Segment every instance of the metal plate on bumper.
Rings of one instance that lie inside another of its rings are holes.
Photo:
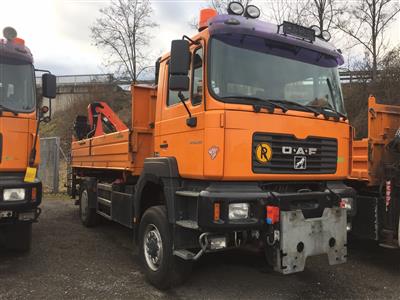
[[[325,208],[322,217],[316,218],[305,219],[301,211],[302,210],[284,212],[286,211],[281,212],[281,220],[280,253],[278,253],[278,264],[275,268],[275,270],[284,274],[299,272],[304,270],[307,257],[322,254],[327,254],[330,265],[340,264],[346,262],[347,252],[347,236],[346,225],[347,221],[346,210],[341,208]]]

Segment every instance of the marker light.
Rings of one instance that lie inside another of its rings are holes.
[[[17,32],[14,28],[10,27],[5,27],[3,30],[3,36],[8,40],[12,40],[16,38],[17,36]]]
[[[324,30],[323,32],[322,30],[321,36],[325,41],[329,41],[331,39],[331,35],[328,31]]]
[[[227,11],[228,11],[228,14],[233,15],[242,15],[244,13],[244,9],[243,5],[239,2],[234,2],[236,1],[229,3]]]
[[[25,44],[25,40],[24,40],[20,38],[17,37],[15,38],[11,41],[15,44],[21,45],[24,46]]]
[[[321,34],[321,29],[318,27],[320,26],[314,25],[309,28],[313,29],[315,31],[315,35],[318,36],[322,35]]]
[[[213,215],[214,221],[216,221],[220,220],[220,203],[214,203],[214,217]]]
[[[218,15],[217,11],[215,9],[209,8],[205,8],[207,9],[203,9],[200,11],[200,15],[198,27],[199,32],[207,28],[208,26],[208,21],[212,18]]]
[[[259,18],[261,13],[259,8],[253,5],[248,5],[246,8],[245,12],[244,17],[249,18],[250,18],[254,19]]]

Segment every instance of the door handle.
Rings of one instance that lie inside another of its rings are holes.
[[[164,144],[160,144],[160,148],[164,149],[168,148],[168,143],[162,143]]]

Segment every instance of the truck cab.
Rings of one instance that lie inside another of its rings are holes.
[[[31,52],[25,45],[24,40],[17,37],[16,31],[12,27],[8,27],[3,30],[4,39],[0,39],[0,233],[4,244],[8,247],[19,250],[29,250],[31,241],[32,222],[35,222],[40,214],[40,206],[42,195],[42,184],[36,176],[36,171],[39,161],[39,157],[36,153],[39,146],[38,131],[38,122],[44,119],[38,107],[36,92],[35,71]],[[55,96],[55,78],[48,74],[43,79],[43,96],[51,98]]]
[[[345,263],[347,256],[347,204],[354,195],[354,190],[343,183],[349,172],[351,130],[345,113],[337,67],[344,62],[342,55],[315,30],[286,22],[278,26],[257,19],[255,6],[242,7],[240,3],[232,2],[226,15],[218,15],[212,8],[201,11],[198,35],[172,41],[170,52],[159,58],[156,64],[156,84],[152,86],[132,85],[132,129],[95,136],[78,132],[72,146],[72,197],[79,193],[80,217],[85,226],[95,226],[99,216],[115,221],[133,229],[147,279],[158,288],[168,288],[186,279],[190,264],[209,252],[222,251],[247,245],[265,252],[266,259],[276,272],[287,274],[303,271],[308,257],[326,254],[330,265]],[[85,122],[75,128],[88,127]],[[83,119],[78,116],[76,126]]]

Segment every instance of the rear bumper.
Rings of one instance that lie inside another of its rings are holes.
[[[35,222],[40,214],[40,209],[37,207],[40,205],[42,198],[42,183],[38,180],[32,183],[27,183],[23,181],[23,174],[16,174],[6,175],[2,174],[0,177],[0,225],[21,222]],[[25,199],[20,201],[4,201],[3,196],[4,189],[11,189],[13,188],[23,188],[25,191]]]

